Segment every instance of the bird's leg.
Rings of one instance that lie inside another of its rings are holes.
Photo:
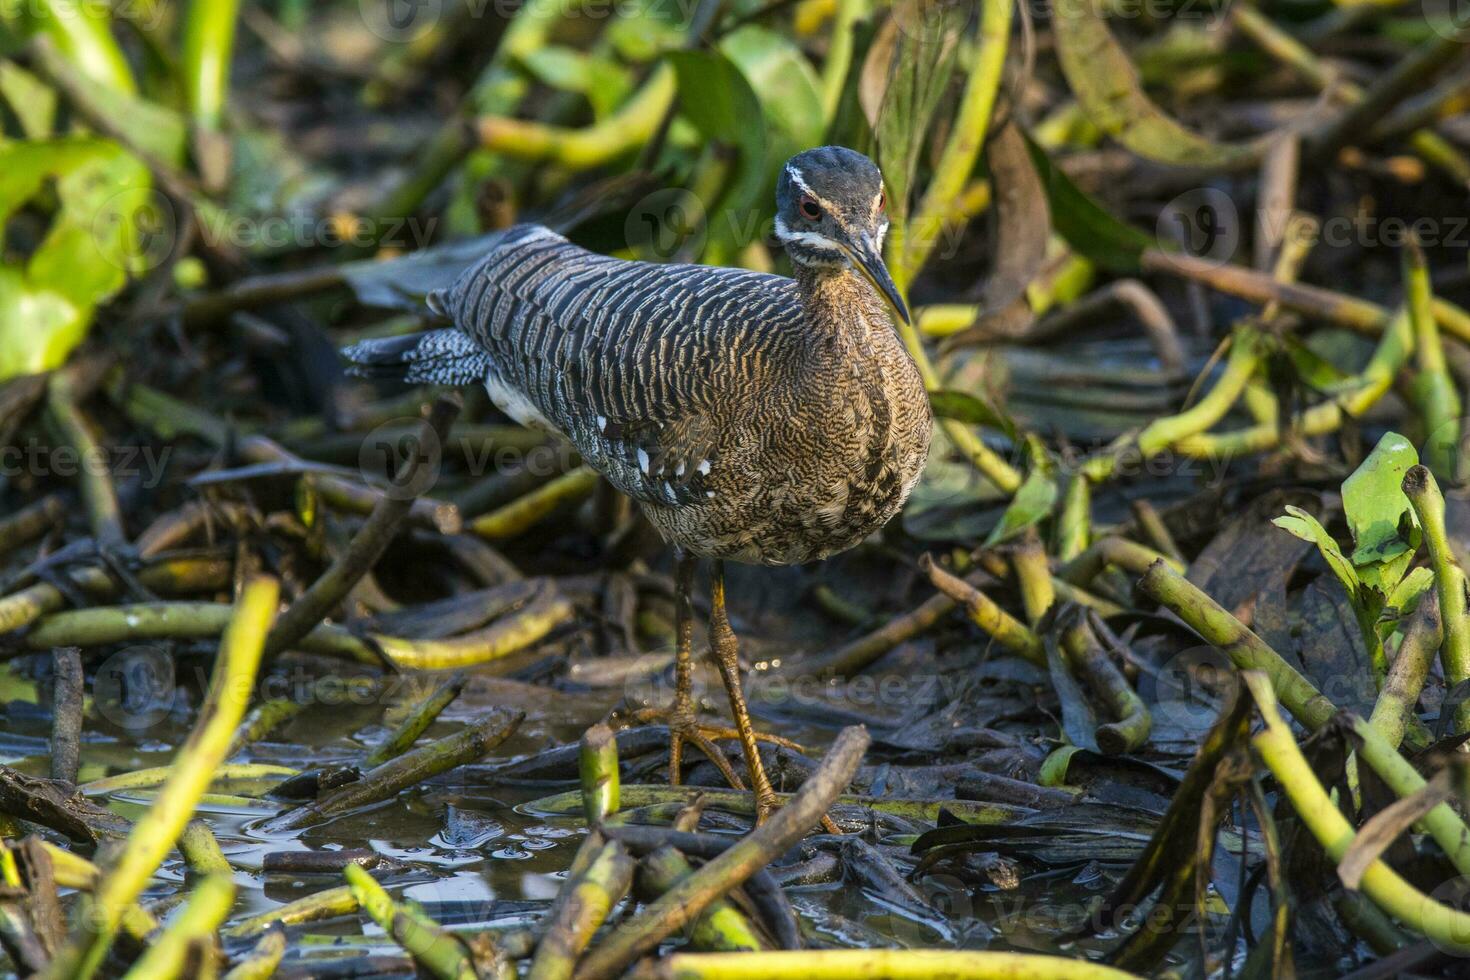
[[[670,731],[669,782],[671,786],[680,785],[682,778],[683,748],[686,742],[693,744],[706,756],[733,788],[744,789],[744,784],[725,755],[713,741],[733,734],[724,729],[700,725],[697,719],[692,691],[693,683],[692,668],[693,614],[691,593],[697,558],[678,548],[675,554],[675,622],[676,648],[674,701],[668,709],[649,707],[633,713],[633,718],[641,724],[664,720]]]
[[[730,702],[755,797],[757,824],[761,823],[779,804],[764,769],[759,753],[757,739],[750,720],[742,688],[738,658],[738,641],[730,625],[726,611],[723,560],[715,559],[711,566],[711,592],[712,608],[709,627],[709,638]]]
[[[674,701],[669,716],[670,742],[669,767],[669,782],[671,786],[679,786],[681,779],[684,735],[696,727],[692,693],[692,650],[693,616],[691,590],[694,570],[697,560],[682,549],[677,549],[675,557],[675,620],[676,648]]]

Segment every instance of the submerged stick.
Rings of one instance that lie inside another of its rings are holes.
[[[870,738],[861,726],[844,729],[815,771],[790,800],[744,838],[645,909],[585,958],[575,975],[580,980],[616,977],[638,959],[652,952],[668,935],[689,925],[716,900],[749,879],[817,825],[857,771]]]
[[[404,789],[466,764],[477,761],[515,732],[525,715],[518,712],[499,712],[460,732],[428,744],[370,770],[359,780],[348,784],[318,799],[265,822],[270,833],[293,831],[316,825],[364,806],[391,798]]]
[[[360,580],[377,564],[409,514],[420,490],[426,488],[437,472],[450,426],[461,408],[458,398],[440,397],[434,404],[419,430],[413,454],[405,461],[395,477],[392,491],[379,499],[369,516],[344,550],[320,576],[280,617],[267,642],[266,657],[273,657],[299,641],[330,614]]]
[[[50,774],[52,779],[75,784],[79,770],[80,738],[83,719],[84,679],[79,648],[71,646],[54,649],[53,654],[54,675],[53,720]]]
[[[136,899],[193,814],[196,804],[222,759],[251,695],[268,628],[275,610],[279,588],[272,578],[257,578],[246,585],[224,638],[197,725],[174,760],[173,771],[155,802],[135,826],[118,858],[105,869],[89,904],[90,914],[85,915],[47,969],[48,978],[89,978],[100,965],[116,933],[122,913]]]
[[[274,974],[286,950],[286,935],[284,927],[278,925],[271,927],[251,951],[244,957],[224,976],[223,980],[269,980]]]

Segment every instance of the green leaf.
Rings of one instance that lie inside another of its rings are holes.
[[[1343,554],[1337,543],[1319,521],[1312,515],[1299,507],[1288,505],[1286,509],[1288,515],[1274,519],[1273,524],[1301,539],[1315,544],[1345,589],[1351,601],[1357,605],[1360,593],[1360,579],[1353,565]]]
[[[1136,69],[1107,27],[1091,0],[1056,0],[1052,20],[1058,56],[1064,75],[1083,109],[1098,128],[1138,155],[1169,164],[1208,168],[1240,168],[1254,165],[1261,157],[1265,144],[1259,141],[1246,144],[1219,143],[1195,133],[1165,114],[1145,93]]]
[[[52,140],[0,143],[0,222],[6,222],[52,179],[59,204],[44,238],[25,263],[0,266],[0,379],[52,369],[60,365],[85,334],[97,306],[123,287],[129,267],[140,251],[138,216],[151,202],[149,173],[142,163],[113,142],[86,136]]]
[[[1032,463],[1027,476],[1002,515],[1000,522],[992,531],[984,543],[988,547],[1008,540],[1026,529],[1039,523],[1052,513],[1059,495],[1053,471],[1045,449],[1032,435],[1026,440]]]
[[[1400,617],[1412,613],[1419,599],[1434,583],[1434,574],[1432,569],[1426,565],[1415,569],[1401,579],[1389,595],[1387,605],[1397,611]]]
[[[1027,141],[1037,173],[1045,189],[1054,228],[1074,250],[1105,270],[1118,273],[1138,272],[1141,253],[1157,244],[1148,235],[1122,222],[1074,184],[1068,176],[1052,162],[1044,149],[1028,136]]]
[[[52,135],[58,98],[54,90],[10,60],[2,60],[0,64],[0,93],[15,114],[25,136],[32,139],[44,139]]]
[[[1382,437],[1373,451],[1342,485],[1343,506],[1355,544],[1352,560],[1357,565],[1383,561],[1417,549],[1420,535],[1411,505],[1402,491],[1402,480],[1408,469],[1418,463],[1418,455],[1412,443],[1399,433],[1389,432]]]
[[[724,54],[714,51],[675,51],[667,55],[676,73],[681,114],[708,140],[734,144],[739,150],[738,174],[726,202],[726,207],[737,210],[747,208],[755,201],[763,185],[767,139],[762,108],[750,84],[737,66]]]
[[[1014,422],[1009,416],[982,397],[965,392],[950,390],[939,390],[930,393],[932,412],[938,417],[1001,430],[1013,441],[1017,439],[1017,429]]]
[[[1062,745],[1050,753],[1040,766],[1037,776],[1037,784],[1044,787],[1065,787],[1069,765],[1074,755],[1084,750],[1078,745]]]
[[[720,49],[740,70],[759,100],[773,132],[785,137],[786,146],[778,153],[772,153],[772,164],[798,151],[822,144],[825,126],[821,98],[821,84],[815,71],[795,43],[783,34],[755,25],[749,25],[733,32],[721,41]]]

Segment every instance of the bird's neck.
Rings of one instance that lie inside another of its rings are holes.
[[[853,346],[870,347],[875,330],[891,331],[884,305],[869,282],[849,266],[831,267],[796,264],[795,275],[809,328],[814,340],[832,342],[844,353],[850,353]]]

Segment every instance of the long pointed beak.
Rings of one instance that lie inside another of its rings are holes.
[[[849,253],[855,265],[881,294],[886,297],[901,320],[906,324],[910,323],[910,314],[896,286],[889,273],[878,249],[870,236],[864,232]]]

